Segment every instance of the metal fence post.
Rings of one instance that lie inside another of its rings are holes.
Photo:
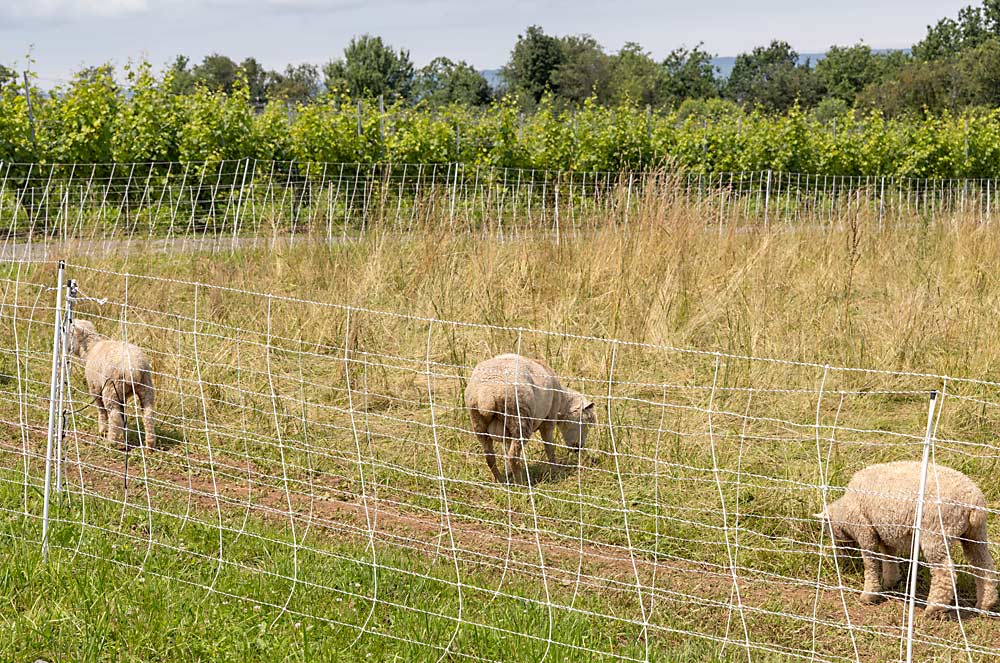
[[[42,555],[43,561],[47,560],[48,548],[49,511],[50,502],[53,444],[56,433],[57,380],[59,379],[59,367],[61,336],[61,314],[65,269],[65,262],[60,260],[58,264],[57,289],[52,351],[52,361],[50,381],[48,431],[47,435],[42,524]]]
[[[930,399],[927,424],[923,447],[923,452],[921,464],[921,476],[918,491],[910,565],[908,619],[906,641],[906,663],[912,663],[912,652],[916,591],[923,507],[926,487],[926,483],[937,393],[937,391],[932,391]]]
[[[33,109],[28,72],[24,70],[23,75],[25,93],[29,123],[30,134],[35,158],[39,158]]]
[[[385,119],[384,96],[380,94],[379,97],[380,130],[380,138],[382,146],[382,153],[384,158],[385,148]]]
[[[766,182],[764,206],[764,221],[765,229],[769,228],[769,202],[771,189],[772,171],[768,169]]]
[[[69,359],[67,353],[69,336],[73,319],[73,306],[78,293],[78,287],[75,279],[69,279],[66,289],[66,295],[61,325],[60,369],[58,378],[58,396],[59,426],[56,437],[56,477],[55,484],[57,492],[61,492],[63,487],[62,465],[64,456],[63,445],[64,433],[67,427],[67,413],[65,407],[69,368]]]

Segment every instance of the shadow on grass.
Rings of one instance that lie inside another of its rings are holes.
[[[974,619],[999,619],[996,605],[989,614],[984,614],[976,609],[976,591],[974,579],[967,573],[959,572],[956,577],[957,593],[957,601],[953,601],[952,607],[935,618],[944,621],[957,621],[960,616],[963,621]],[[887,601],[909,603],[910,564],[903,561],[900,565],[901,580],[895,587],[882,591],[880,603]],[[918,617],[922,616],[927,604],[930,585],[930,574],[928,569],[921,567],[918,571],[915,605]],[[860,579],[863,575],[863,565],[860,557],[844,556],[840,558],[841,570],[856,574]]]
[[[527,465],[527,470],[530,476],[531,485],[536,485],[557,482],[569,476],[575,476],[578,471],[579,460],[576,456],[572,455],[562,460],[557,460],[556,464],[551,464],[546,461],[529,462]]]
[[[156,450],[169,450],[184,443],[183,433],[175,428],[157,425],[155,430],[156,434]],[[129,421],[126,425],[126,435],[127,445],[130,450],[140,447],[145,439],[145,434],[140,432],[138,428],[133,422]]]

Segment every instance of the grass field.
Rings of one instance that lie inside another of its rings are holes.
[[[968,472],[997,505],[996,473],[1000,354],[994,323],[1000,300],[1000,236],[993,229],[959,223],[877,231],[873,221],[855,218],[848,227],[718,235],[684,210],[665,209],[625,230],[610,228],[556,243],[545,235],[502,241],[437,234],[265,251],[72,259],[68,270],[88,299],[77,310],[110,336],[126,336],[149,350],[157,373],[159,451],[133,451],[125,487],[125,455],[97,439],[92,407],[70,417],[66,490],[54,501],[51,559],[42,564],[38,543],[51,336],[54,263],[5,267],[0,315],[7,340],[0,356],[0,505],[8,551],[1,569],[2,660],[423,660],[479,658],[494,660],[738,660],[753,659],[882,660],[899,656],[902,602],[860,606],[861,564],[841,560],[840,575],[811,515],[822,505],[824,482],[841,487],[855,470],[879,460],[919,457],[929,389],[946,389],[934,453],[938,461]],[[543,358],[597,404],[600,422],[580,465],[546,468],[538,442],[527,446],[534,480],[531,488],[493,484],[461,406],[464,377],[478,360],[511,349]],[[917,624],[917,652],[941,660],[989,657],[1000,639],[994,618]],[[73,373],[73,406],[84,407],[81,370]],[[959,594],[968,603],[972,582],[962,575]],[[989,529],[1000,541],[1000,518]]]

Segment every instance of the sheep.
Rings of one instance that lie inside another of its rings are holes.
[[[860,549],[864,570],[863,603],[876,603],[881,591],[893,588],[901,578],[898,560],[910,556],[921,472],[921,462],[901,461],[873,465],[859,471],[851,478],[844,495],[814,517],[822,519],[834,538],[834,545]],[[928,467],[921,523],[920,549],[931,567],[931,582],[925,614],[928,618],[944,616],[953,599],[954,578],[950,552],[955,541],[960,540],[967,562],[975,568],[977,609],[988,612],[998,601],[997,580],[989,547],[986,522],[988,513],[983,493],[966,475],[948,467],[932,464]],[[881,559],[881,582],[878,574]]]
[[[99,434],[106,435],[110,445],[117,445],[124,438],[124,408],[129,398],[133,395],[137,398],[142,411],[146,447],[155,448],[156,442],[153,418],[154,409],[154,389],[151,363],[146,353],[134,344],[108,339],[99,334],[91,321],[77,320],[71,325],[68,346],[69,352],[83,363],[89,392],[98,408]]]
[[[494,441],[499,441],[503,450],[505,440],[509,440],[504,463],[507,477],[523,481],[521,457],[522,444],[536,432],[540,431],[549,464],[555,464],[554,429],[559,427],[565,446],[579,453],[585,446],[589,426],[596,423],[595,406],[580,393],[562,386],[552,369],[543,363],[515,354],[503,354],[479,363],[471,373],[465,392],[465,401],[475,434],[482,446],[486,462],[496,481],[503,481],[497,467]]]

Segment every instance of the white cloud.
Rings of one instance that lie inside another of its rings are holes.
[[[15,19],[31,20],[32,19],[55,20],[94,17],[101,18],[109,18],[142,13],[149,9],[148,0],[7,0],[0,9],[0,14]]]

